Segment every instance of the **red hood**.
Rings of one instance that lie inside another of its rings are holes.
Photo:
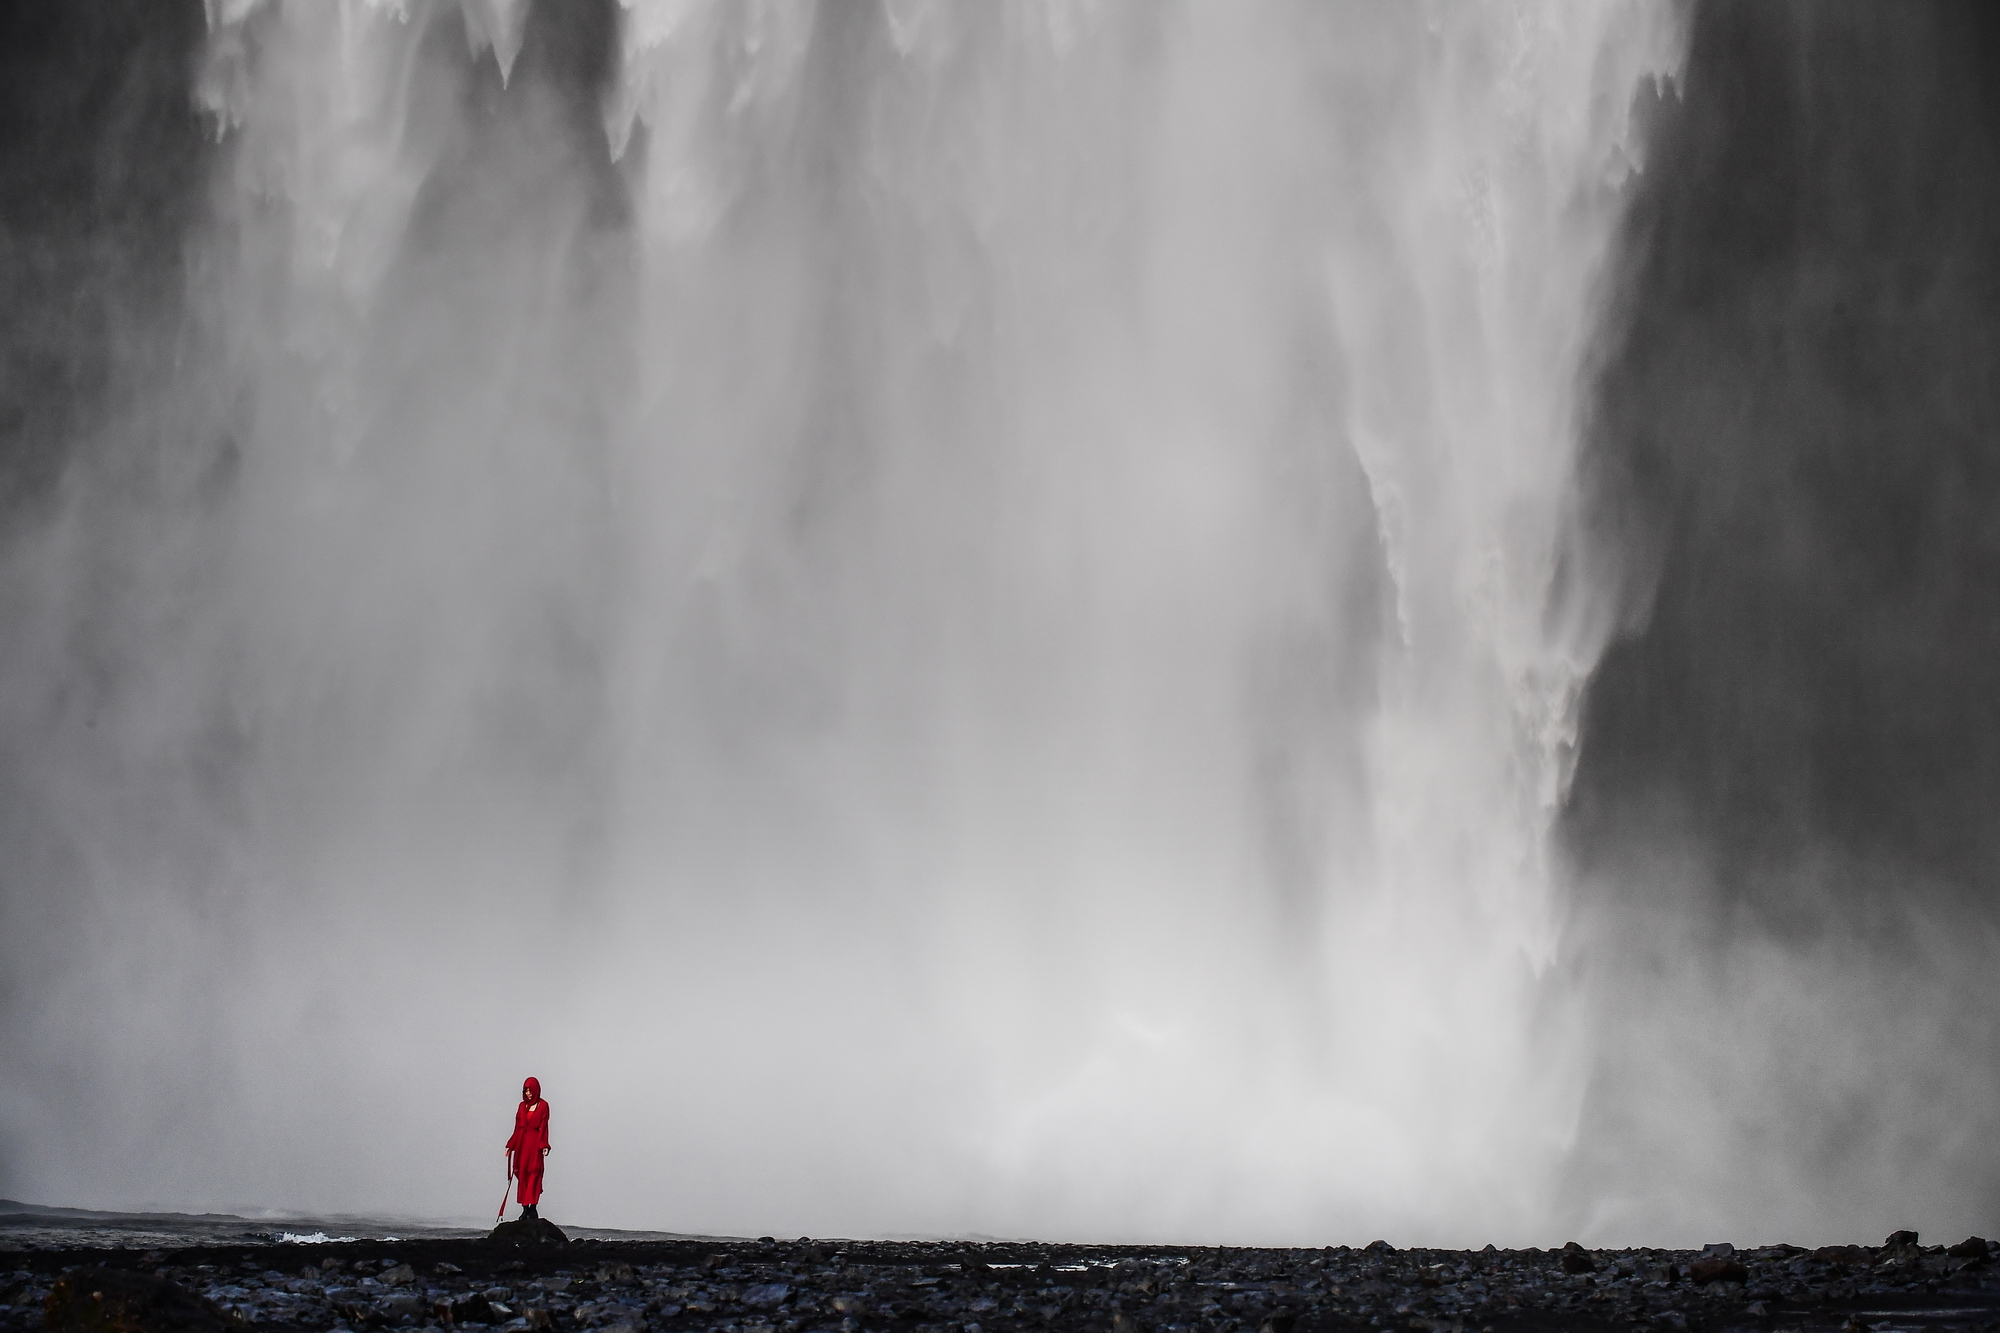
[[[540,1099],[541,1089],[538,1079],[530,1076],[524,1080],[522,1099],[525,1103]]]

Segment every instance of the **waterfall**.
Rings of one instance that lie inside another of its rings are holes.
[[[111,1100],[199,1082],[210,1115],[184,1132],[230,1159],[199,1180],[143,1165],[139,1111],[106,1111],[96,1159],[46,1167],[68,1202],[154,1198],[471,1213],[496,1165],[509,1089],[535,1072],[553,1104],[550,1216],[714,1232],[968,1233],[1285,1242],[1556,1240],[1555,1184],[1582,1090],[1580,1042],[1550,981],[1561,921],[1547,842],[1575,751],[1577,698],[1618,615],[1569,542],[1589,351],[1611,299],[1606,262],[1640,152],[1632,96],[1679,61],[1675,15],[1656,3],[623,0],[618,7],[502,0],[212,0],[197,93],[216,140],[176,376],[134,412],[164,444],[111,450],[7,557],[7,596],[33,630],[6,683],[8,735],[33,737],[65,884],[107,922],[46,1011]],[[116,1029],[90,1007],[107,990],[154,1019]]]

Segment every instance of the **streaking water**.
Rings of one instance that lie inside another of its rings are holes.
[[[120,908],[48,1003],[104,1108],[27,1176],[44,1197],[469,1213],[496,1178],[512,1085],[536,1072],[552,1102],[551,1216],[712,1232],[945,1232],[1240,1240],[1550,1238],[1550,1191],[1580,1093],[1578,1051],[1543,975],[1557,944],[1545,840],[1570,764],[1577,700],[1613,617],[1565,552],[1580,385],[1633,146],[1632,91],[1678,58],[1666,6],[1643,3],[633,3],[598,50],[579,5],[218,2],[202,89],[227,149],[197,267],[198,333],[144,486],[92,482],[7,571],[31,640],[5,698],[48,755],[49,819],[75,855],[74,892]],[[104,669],[76,684],[79,635]]]

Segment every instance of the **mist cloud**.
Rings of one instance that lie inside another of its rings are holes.
[[[1248,1240],[1711,1239],[1706,1230],[1979,1227],[1992,1099],[1987,719],[1990,148],[1975,29],[1946,11],[1696,8],[1685,70],[1672,8],[1126,4],[964,8],[878,5],[386,5],[103,8],[22,49],[94,92],[10,139],[7,236],[20,286],[9,355],[0,727],[7,1021],[0,1191],[76,1204],[354,1208],[464,1217],[483,1206],[518,1078],[541,1076],[555,1109],[550,1201],[590,1222],[756,1233],[973,1231]],[[22,105],[61,102],[24,69]]]

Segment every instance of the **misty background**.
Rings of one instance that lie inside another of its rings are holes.
[[[553,1106],[548,1211],[557,1221],[746,1234],[984,1234],[1283,1243],[1819,1241],[2000,1225],[1993,866],[1995,555],[1994,26],[1974,4],[781,3],[95,0],[8,8],[0,25],[0,996],[0,1195],[66,1205],[483,1215],[522,1075],[540,1076]]]

